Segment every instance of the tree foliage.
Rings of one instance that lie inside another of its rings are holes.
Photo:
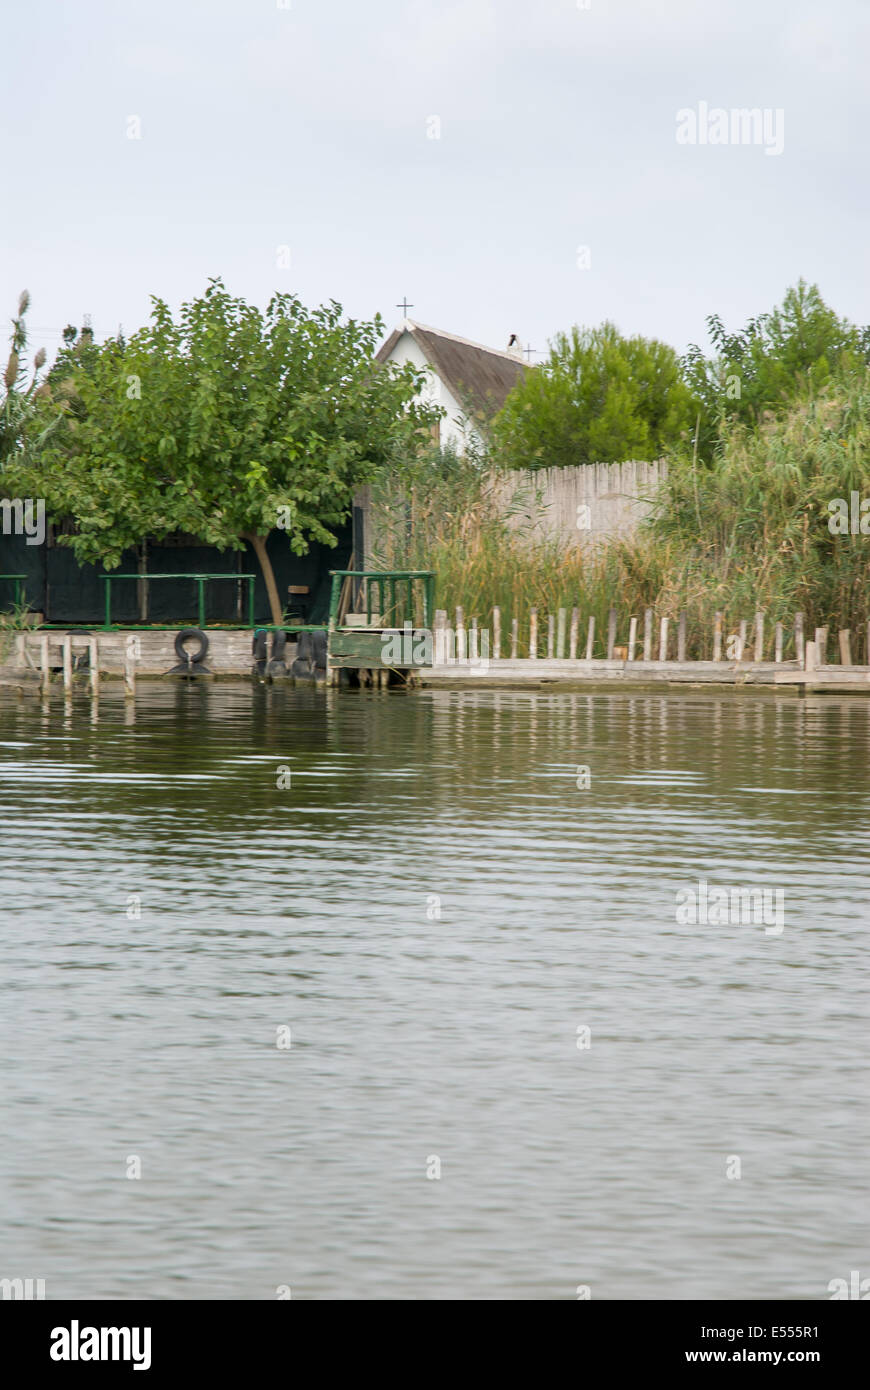
[[[74,518],[76,532],[67,539],[79,559],[116,567],[124,550],[148,536],[159,539],[179,530],[219,548],[241,549],[249,539],[263,568],[275,623],[281,622],[281,609],[264,543],[271,530],[282,525],[293,551],[304,554],[312,540],[335,545],[334,528],[345,518],[355,488],[388,462],[394,451],[428,430],[432,413],[413,403],[421,378],[412,367],[383,367],[373,361],[383,322],[346,320],[335,301],[309,311],[293,294],[275,294],[264,312],[229,294],[220,280],[212,280],[203,296],[184,304],[175,318],[164,301],[154,297],[150,323],[127,340],[111,339],[100,345],[70,339],[53,370],[49,409],[62,411],[62,426],[37,448],[25,449],[16,466],[23,486],[46,499],[50,513]]]
[[[531,468],[657,458],[694,425],[695,404],[690,391],[682,379],[678,354],[659,340],[622,336],[612,323],[589,329],[574,328],[556,336],[550,346],[549,357],[510,392],[492,427],[493,450],[498,461],[512,467]]]
[[[711,315],[706,320],[713,351],[708,355],[693,343],[683,360],[685,380],[703,405],[701,455],[709,457],[724,421],[738,420],[755,425],[766,412],[781,413],[805,392],[820,392],[835,378],[855,378],[870,361],[870,329],[860,329],[835,313],[824,301],[817,286],[801,281],[787,290],[781,305],[748,321],[743,330],[729,334],[718,315]]]

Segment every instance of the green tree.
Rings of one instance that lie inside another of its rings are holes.
[[[495,459],[512,467],[531,468],[657,458],[694,425],[696,405],[682,377],[677,353],[665,343],[637,336],[625,339],[611,322],[592,329],[574,328],[557,336],[550,345],[548,360],[528,372],[508,396],[493,424],[491,436]]]
[[[274,295],[264,312],[227,292],[220,280],[212,280],[203,296],[183,305],[175,319],[165,303],[154,297],[151,322],[127,341],[112,338],[99,346],[69,338],[53,379],[49,408],[63,411],[62,427],[18,459],[21,481],[46,500],[50,513],[72,517],[76,533],[65,538],[79,559],[117,567],[123,551],[148,536],[158,539],[179,530],[220,548],[241,549],[249,540],[262,568],[274,623],[282,622],[282,607],[265,543],[272,528],[282,527],[294,552],[304,554],[312,540],[335,545],[334,527],[346,517],[354,490],[430,429],[432,413],[413,401],[423,382],[413,367],[380,366],[373,360],[383,321],[343,320],[341,306],[334,302],[309,311],[293,294]]]
[[[860,329],[835,313],[824,301],[817,286],[799,280],[797,286],[788,289],[780,306],[749,321],[743,330],[729,334],[718,315],[710,315],[706,321],[713,352],[709,356],[693,343],[683,361],[686,381],[703,406],[700,452],[708,459],[726,419],[756,424],[767,410],[779,414],[805,393],[822,390],[833,378],[855,378],[870,360],[870,329]]]

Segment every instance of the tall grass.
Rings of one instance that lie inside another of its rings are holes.
[[[870,376],[830,385],[823,396],[798,402],[781,417],[765,419],[757,428],[724,423],[712,465],[697,464],[690,451],[673,455],[652,516],[629,541],[572,545],[533,533],[533,497],[517,488],[507,511],[495,501],[496,471],[479,456],[427,455],[373,489],[373,512],[379,529],[374,560],[388,568],[434,569],[437,577],[437,603],[451,614],[457,605],[486,627],[494,605],[502,609],[502,653],[506,653],[512,617],[520,621],[520,656],[528,654],[529,611],[536,606],[539,616],[538,655],[546,650],[546,617],[561,608],[580,610],[582,652],[589,616],[596,617],[595,655],[605,653],[608,610],[619,612],[618,643],[627,641],[629,618],[652,608],[657,618],[687,614],[687,655],[710,658],[714,615],[723,611],[727,633],[764,610],[768,651],[776,622],[785,624],[788,657],[795,613],[803,611],[808,634],[818,625],[864,631],[870,615],[870,535],[831,535],[829,501],[856,493],[870,500]],[[863,650],[863,640],[854,639],[852,651]]]

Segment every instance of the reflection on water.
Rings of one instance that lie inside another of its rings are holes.
[[[867,1148],[868,702],[853,698],[718,694],[451,692],[329,694],[239,685],[141,687],[134,708],[110,690],[94,718],[88,701],[0,704],[0,781],[4,863],[0,1043],[3,1049],[1,1277],[43,1277],[50,1297],[272,1298],[282,1284],[297,1298],[573,1298],[582,1283],[598,1298],[828,1298],[828,1281],[870,1267],[864,1197]],[[784,889],[784,930],[777,936],[752,923],[678,925],[676,892],[700,882]]]

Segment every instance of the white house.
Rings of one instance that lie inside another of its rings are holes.
[[[461,453],[468,435],[479,435],[469,420],[468,414],[490,416],[501,407],[508,393],[527,370],[516,335],[512,335],[510,349],[502,352],[405,318],[378,350],[377,360],[401,365],[410,362],[416,367],[426,370],[429,384],[421,396],[424,401],[441,406],[447,412],[440,422],[439,441],[442,446],[452,445]]]

